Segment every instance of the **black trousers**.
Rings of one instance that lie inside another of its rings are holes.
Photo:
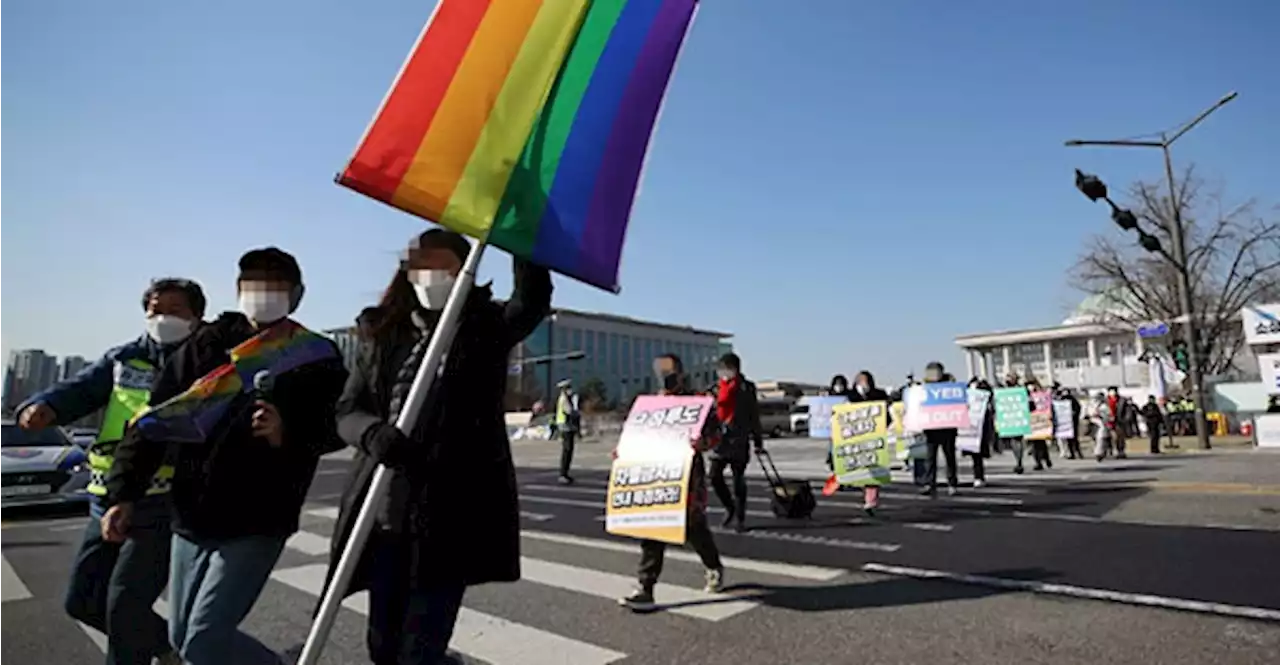
[[[748,488],[745,473],[747,462],[747,458],[737,459],[716,458],[712,460],[710,471],[711,484],[718,499],[726,510],[732,512],[740,522],[745,518]],[[730,468],[733,479],[733,489],[731,493],[724,477],[726,467]]]
[[[1162,433],[1161,428],[1159,423],[1148,423],[1149,453],[1156,454],[1160,453],[1160,441]]]
[[[689,518],[686,535],[687,544],[698,554],[704,566],[708,569],[720,570],[722,566],[719,551],[709,527],[705,512],[696,510]],[[641,540],[641,558],[638,574],[639,583],[647,589],[652,589],[660,577],[663,567],[667,543],[653,540]]]
[[[1051,467],[1052,465],[1049,452],[1048,441],[1038,439],[1031,441],[1031,445],[1033,456],[1037,469],[1047,466]]]
[[[467,588],[460,583],[449,583],[423,588],[414,588],[409,582],[410,553],[408,544],[396,537],[388,535],[372,537],[368,545],[372,559],[369,595],[369,612],[366,641],[370,659],[375,665],[434,665],[449,662],[445,656]]]
[[[576,432],[568,429],[562,429],[561,433],[562,447],[559,471],[561,476],[568,476],[572,461],[576,440]]]
[[[985,460],[981,453],[964,453],[971,458],[973,476],[975,481],[981,481],[985,482]]]
[[[927,445],[927,454],[925,474],[925,485],[930,488],[936,488],[937,478],[938,453],[940,448],[944,454],[947,466],[947,477],[948,485],[952,487],[958,486],[958,477],[956,447],[954,441],[944,442],[929,441]]]

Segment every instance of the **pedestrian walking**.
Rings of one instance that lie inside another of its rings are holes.
[[[1111,448],[1111,430],[1108,424],[1110,419],[1109,410],[1104,393],[1099,392],[1094,395],[1093,400],[1086,412],[1095,438],[1094,455],[1096,461],[1100,462],[1110,454]]]
[[[977,452],[966,451],[964,454],[970,457],[972,467],[973,483],[973,488],[981,488],[986,485],[985,462],[989,458],[997,436],[995,429],[995,417],[994,392],[990,384],[985,380],[975,378],[970,382],[969,389],[981,391],[987,393],[987,402],[983,414],[979,447]]]
[[[173,528],[169,581],[169,640],[187,665],[226,665],[237,626],[255,603],[288,538],[298,529],[299,512],[320,456],[335,439],[334,405],[346,375],[340,352],[330,339],[306,330],[287,317],[299,306],[304,290],[300,268],[292,256],[274,247],[250,251],[240,259],[237,283],[241,312],[222,314],[215,322],[198,329],[165,364],[149,396],[152,407],[185,394],[193,401],[177,403],[184,413],[211,414],[207,429],[184,426],[192,421],[170,421],[172,429],[144,427],[141,419],[118,444],[107,485],[111,506],[101,520],[104,539],[122,543],[138,528],[138,508],[170,448],[175,459],[172,484]],[[234,375],[241,371],[239,353],[251,353],[267,368],[254,374],[253,389],[237,392],[226,403],[185,393],[201,378]],[[200,411],[213,402],[225,407],[220,411]],[[173,440],[179,432],[202,440]],[[152,420],[163,425],[164,410],[160,410]],[[290,368],[282,370],[284,358],[292,358]],[[253,339],[258,345],[242,347]]]
[[[1052,463],[1047,439],[1032,439],[1030,442],[1031,451],[1035,465],[1033,470],[1040,471],[1052,467]],[[1042,391],[1042,388],[1035,378],[1029,378],[1025,384],[1029,396],[1036,392]],[[1033,410],[1035,409],[1034,399],[1029,407]]]
[[[1164,421],[1164,416],[1155,396],[1150,394],[1146,403],[1141,409],[1141,414],[1146,426],[1149,443],[1149,453],[1154,454],[1160,454],[1160,442]]]
[[[90,516],[75,558],[63,607],[72,618],[107,635],[105,662],[109,665],[141,665],[181,663],[169,642],[166,622],[151,608],[167,583],[170,551],[170,513],[167,499],[173,474],[172,466],[162,465],[149,479],[145,491],[135,504],[131,537],[123,543],[104,540],[100,522],[108,507],[105,481],[113,463],[115,450],[130,420],[147,408],[155,375],[201,323],[207,300],[200,286],[191,280],[170,278],[153,281],[142,295],[146,332],[139,337],[109,351],[73,378],[31,398],[17,409],[19,427],[30,430],[69,424],[105,408],[100,432],[88,451]]]
[[[569,473],[574,453],[575,443],[581,429],[581,415],[579,401],[579,395],[573,391],[571,381],[567,379],[558,383],[559,393],[556,405],[555,425],[561,439],[562,445],[558,479],[561,484],[569,485],[573,483],[573,479]]]
[[[707,495],[702,452],[717,445],[716,437],[720,435],[722,425],[718,421],[718,406],[708,418],[701,436],[690,443],[694,449],[689,477],[686,530],[686,541],[699,557],[705,569],[705,592],[717,593],[723,589],[724,569],[718,548],[709,526],[706,513]],[[653,540],[640,540],[641,556],[638,572],[638,586],[633,592],[619,599],[619,603],[635,611],[651,610],[655,604],[654,589],[663,569],[667,543]],[[655,372],[658,375],[659,395],[692,395],[680,357],[666,353],[655,360]]]
[[[1014,459],[1014,472],[1017,474],[1024,474],[1024,467],[1023,463],[1026,444],[1024,436],[1009,436],[1007,437],[1000,437],[999,441],[1002,448],[1008,449],[1012,452]],[[1006,376],[1004,387],[1015,388],[1021,385],[1017,374],[1011,373]],[[1028,406],[1033,409],[1033,404]]]
[[[1081,403],[1071,390],[1064,388],[1059,384],[1054,384],[1055,399],[1070,402],[1070,414],[1072,429],[1072,436],[1059,441],[1064,446],[1063,455],[1069,459],[1080,459],[1084,457],[1079,444],[1082,407]]]
[[[924,431],[927,448],[925,487],[920,492],[928,496],[936,496],[938,456],[940,450],[944,454],[947,467],[948,495],[956,495],[958,487],[958,472],[956,450],[956,439],[959,431],[953,427],[946,429],[930,429]],[[933,360],[926,367],[924,384],[953,381],[954,377],[946,373],[943,364]]]
[[[518,258],[514,260],[514,291],[503,305],[494,301],[488,287],[473,287],[463,308],[459,325],[438,379],[408,435],[395,426],[439,319],[471,247],[462,235],[434,228],[416,237],[381,299],[370,337],[363,340],[337,408],[339,435],[356,450],[331,544],[329,577],[331,581],[379,463],[395,471],[389,493],[379,508],[375,526],[344,596],[367,589],[370,609],[366,637],[370,660],[376,665],[434,665],[443,661],[467,587],[490,582],[513,582],[520,578],[520,544],[516,478],[505,425],[503,404],[510,351],[536,328],[549,313],[553,286],[548,270]]]
[[[748,488],[745,475],[751,452],[752,444],[757,454],[764,450],[756,385],[742,374],[740,357],[733,353],[726,353],[718,360],[717,383],[714,391],[717,420],[721,429],[719,443],[710,451],[711,463],[710,472],[711,484],[726,513],[723,524],[727,527],[731,525],[739,532],[744,531]],[[732,472],[733,486],[731,493],[724,477],[726,467]]]
[[[1125,415],[1123,398],[1119,394],[1118,387],[1110,386],[1107,392],[1106,401],[1107,427],[1110,431],[1111,446],[1115,451],[1116,459],[1126,459],[1126,442],[1124,428]]]

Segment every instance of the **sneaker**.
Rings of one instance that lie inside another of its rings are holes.
[[[633,610],[640,610],[651,609],[654,604],[654,598],[652,588],[642,586],[637,588],[630,594],[618,600],[619,604],[628,607]]]
[[[973,488],[982,488],[986,486],[985,480],[978,479],[973,481]]]
[[[957,486],[948,486],[947,491],[948,496],[956,496],[958,492]]]
[[[572,485],[574,482],[573,478],[567,475],[562,475],[558,477],[558,482],[562,485]]]
[[[930,486],[925,486],[919,491],[919,495],[931,497],[936,496],[936,487]]]
[[[168,652],[155,657],[154,662],[155,665],[183,665],[182,659],[177,652],[172,650]],[[301,651],[301,647],[298,650],[298,657],[300,657]]]
[[[708,593],[719,593],[723,587],[723,568],[718,569],[707,569],[705,574],[706,584],[703,590]]]
[[[744,519],[739,517],[734,524],[733,528],[736,533],[745,533],[747,530]]]

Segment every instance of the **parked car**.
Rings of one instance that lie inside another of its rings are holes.
[[[759,406],[761,426],[764,433],[772,438],[778,438],[790,430],[789,414],[791,406],[791,400],[773,399],[763,399],[758,402]]]
[[[90,496],[86,490],[89,480],[89,472],[85,451],[59,428],[51,427],[36,431],[27,431],[19,428],[13,420],[3,420],[0,425],[0,503],[5,507],[24,505],[68,504],[86,502]]]
[[[809,430],[809,405],[803,402],[799,402],[792,406],[790,414],[790,429],[793,435],[800,436],[808,436]]]

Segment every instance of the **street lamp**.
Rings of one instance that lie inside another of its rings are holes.
[[[1200,350],[1193,306],[1185,243],[1185,229],[1178,201],[1170,148],[1179,139],[1211,114],[1237,97],[1237,92],[1231,92],[1188,122],[1172,131],[1159,133],[1159,141],[1123,140],[1071,140],[1064,142],[1067,147],[1097,146],[1158,148],[1162,150],[1168,187],[1170,194],[1171,220],[1173,228],[1169,229],[1172,246],[1172,255],[1164,250],[1158,239],[1142,230],[1132,212],[1118,207],[1107,197],[1105,184],[1097,177],[1076,170],[1076,187],[1094,202],[1102,198],[1112,207],[1112,220],[1126,230],[1137,230],[1139,243],[1146,251],[1161,254],[1176,268],[1178,293],[1182,315],[1185,319],[1184,332],[1187,348],[1192,392],[1195,403],[1195,425],[1199,446],[1204,449],[1211,448],[1204,409],[1203,378],[1199,361]]]

